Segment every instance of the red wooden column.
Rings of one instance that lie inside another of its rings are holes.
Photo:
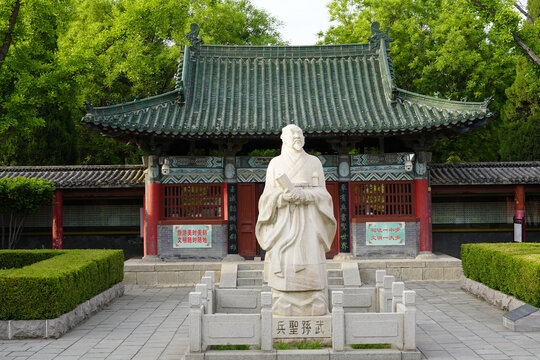
[[[522,241],[525,241],[525,232],[524,234],[525,228],[525,192],[524,185],[516,185],[515,189],[514,202],[515,219],[514,221],[521,224]]]
[[[56,189],[53,194],[52,207],[52,249],[63,249],[63,195],[62,190]]]
[[[429,184],[427,179],[414,179],[415,187],[416,215],[416,217],[420,219],[420,252],[432,252],[432,237],[431,214],[431,200]]]
[[[161,212],[161,183],[146,183],[146,193],[145,195],[146,199],[145,203],[146,209],[146,217],[144,237],[144,256],[151,255],[157,255],[157,227]]]
[[[148,164],[148,168],[145,181],[145,199],[144,203],[145,209],[144,240],[144,257],[148,256],[153,257],[158,255],[157,237],[158,235],[158,224],[161,214],[161,195],[162,187],[160,181],[160,170],[157,156],[150,156],[147,158]]]

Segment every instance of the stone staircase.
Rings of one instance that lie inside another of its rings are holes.
[[[263,286],[263,280],[264,262],[254,262],[250,263],[238,263],[237,274],[237,288],[257,288]],[[340,263],[327,263],[328,272],[327,272],[328,286],[332,288],[342,288],[344,285],[343,273]]]

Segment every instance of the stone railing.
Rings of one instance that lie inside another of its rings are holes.
[[[273,317],[272,312],[272,292],[262,291],[260,297],[260,313],[215,313],[216,305],[216,290],[214,284],[214,272],[208,270],[189,297],[190,307],[189,354],[193,355],[204,352],[212,345],[252,345],[258,349],[252,352],[255,359],[257,353],[273,351],[273,344],[276,332],[276,324],[294,322],[295,318],[301,323],[310,318],[314,321],[321,320],[331,322],[326,325],[326,337],[332,342],[332,353],[345,351],[345,344],[392,344],[394,348],[404,351],[416,351],[415,333],[416,323],[415,291],[404,291],[404,282],[395,282],[394,276],[387,275],[383,269],[376,273],[377,283],[373,289],[377,312],[345,312],[344,305],[347,294],[343,291],[332,291],[332,310],[330,315],[317,317]],[[313,337],[311,336],[296,336],[298,340]],[[241,352],[247,356],[251,352]],[[284,330],[278,326],[277,331]]]

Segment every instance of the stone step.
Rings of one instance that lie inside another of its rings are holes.
[[[341,262],[327,261],[327,269],[337,269],[341,270]]]
[[[340,285],[342,286],[344,284],[343,279],[342,277],[328,277],[328,285],[331,286]]]
[[[327,276],[330,277],[343,277],[343,273],[342,270],[330,269],[328,269],[327,272]]]
[[[262,262],[252,262],[238,263],[238,270],[263,270],[264,268],[264,262],[260,261]]]
[[[253,287],[262,286],[263,280],[262,282],[262,278],[238,278],[237,281],[237,287],[241,287],[246,286]]]
[[[262,279],[263,277],[263,270],[241,270],[237,272],[238,278],[258,278]]]

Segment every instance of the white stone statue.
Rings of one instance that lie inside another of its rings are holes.
[[[304,137],[300,128],[295,125],[288,125],[282,129],[281,138],[283,142],[281,154],[271,160],[267,170],[265,189],[259,201],[259,215],[256,227],[256,236],[261,247],[266,251],[264,276],[273,293],[273,314],[288,316],[307,316],[324,315],[328,312],[327,285],[327,271],[325,254],[330,248],[336,232],[336,221],[333,214],[332,199],[325,186],[325,179],[321,162],[317,157],[308,154],[303,150]]]

